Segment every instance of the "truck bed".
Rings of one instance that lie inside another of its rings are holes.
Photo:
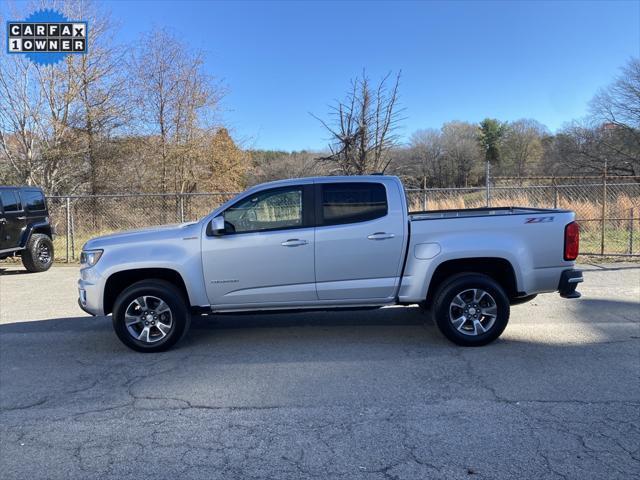
[[[412,221],[452,218],[492,216],[535,214],[555,213],[566,212],[566,210],[558,209],[547,209],[523,207],[485,207],[481,208],[459,209],[439,210],[417,211],[409,212],[409,216]]]

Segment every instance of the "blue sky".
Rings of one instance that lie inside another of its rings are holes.
[[[224,102],[224,119],[238,138],[254,148],[315,149],[325,146],[327,134],[309,112],[325,117],[331,101],[344,95],[351,79],[365,69],[373,80],[388,72],[402,69],[401,100],[407,116],[401,133],[407,138],[415,129],[437,127],[449,120],[478,121],[488,116],[504,120],[535,118],[555,131],[568,121],[586,115],[588,102],[599,86],[607,85],[630,56],[640,56],[640,1],[606,2],[382,2],[329,2],[104,1],[104,5],[120,26],[121,38],[127,42],[154,26],[168,27],[185,42],[206,52],[208,72],[223,80],[230,90]]]

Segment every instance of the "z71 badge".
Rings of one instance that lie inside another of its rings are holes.
[[[547,223],[555,221],[553,216],[549,216],[547,217],[535,217],[527,218],[525,222],[526,223],[528,224],[533,223]]]

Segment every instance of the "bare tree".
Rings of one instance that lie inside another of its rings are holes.
[[[88,173],[88,192],[94,195],[109,189],[106,184],[110,182],[110,177],[117,172],[111,162],[113,150],[109,148],[113,133],[127,123],[126,74],[121,67],[124,58],[124,49],[116,43],[113,37],[113,28],[109,16],[104,12],[97,10],[92,3],[82,2],[69,5],[68,17],[88,19],[90,24],[88,41],[91,47],[86,55],[75,56],[72,66],[78,85],[78,97],[79,107],[72,122],[75,129],[82,134],[83,155]]]
[[[529,174],[533,173],[543,157],[544,151],[542,141],[543,137],[548,134],[546,127],[537,121],[530,119],[522,119],[507,124],[502,142],[502,162],[500,173],[504,175],[512,175],[520,177]]]
[[[27,59],[11,57],[3,59],[0,68],[0,144],[5,162],[11,166],[15,180],[21,183],[35,184],[44,188],[47,192],[54,193],[71,188],[80,180],[82,171],[79,154],[80,149],[78,135],[71,127],[71,120],[74,113],[78,92],[78,86],[72,73],[72,59],[68,58],[58,64],[45,66],[32,64]]]
[[[458,186],[466,186],[476,183],[478,179],[477,173],[482,167],[482,152],[477,139],[477,126],[466,122],[456,122],[445,123],[442,128],[443,142],[445,153],[450,169],[453,174],[452,184]]]
[[[329,146],[330,154],[319,159],[334,166],[333,171],[344,174],[351,175],[379,172],[385,172],[390,162],[389,152],[398,142],[399,138],[397,133],[402,111],[398,106],[398,99],[400,72],[395,76],[395,80],[390,84],[391,74],[387,74],[377,85],[373,86],[364,71],[362,77],[358,77],[351,81],[351,88],[344,101],[339,101],[331,107],[330,120],[326,122],[316,117],[328,131],[331,137]]]
[[[180,192],[193,191],[196,187],[193,171],[208,134],[216,126],[212,124],[218,104],[224,93],[223,89],[203,70],[204,59],[201,53],[191,53],[187,47],[166,30],[155,30],[143,36],[138,49],[133,53],[129,63],[134,89],[134,101],[137,110],[138,132],[148,138],[150,148],[157,150],[160,165],[157,189],[164,194],[171,189]]]
[[[588,174],[601,174],[605,172],[615,175],[640,175],[640,153],[635,147],[629,130],[612,124],[596,125],[588,121],[575,121],[557,134],[554,140],[556,153],[563,159],[565,171],[571,174],[576,171]]]
[[[600,90],[592,100],[590,105],[591,115],[591,127],[593,131],[590,136],[596,136],[600,144],[600,154],[607,159],[608,164],[615,170],[636,175],[640,174],[640,58],[632,58],[622,69],[617,78],[608,86]]]
[[[420,178],[419,185],[421,188],[446,186],[450,180],[451,172],[447,166],[442,131],[433,129],[419,130],[413,133],[410,140],[410,148],[411,164],[413,165],[414,177]]]
[[[323,156],[321,153],[308,151],[296,151],[292,152],[280,151],[253,150],[248,152],[251,159],[251,168],[248,173],[247,178],[247,183],[251,185],[264,182],[281,179],[295,177],[301,177],[327,174],[327,164],[315,161],[319,156]]]
[[[37,65],[20,56],[3,57],[0,72],[0,90],[3,94],[0,99],[0,144],[5,158],[14,169],[16,182],[38,184],[51,193],[84,189],[86,182],[91,186],[90,192],[95,193],[95,162],[98,137],[103,136],[106,125],[110,125],[115,101],[123,92],[114,90],[113,73],[117,70],[112,47],[106,48],[104,38],[111,30],[108,18],[103,13],[97,14],[92,2],[61,2],[55,6],[71,18],[89,18],[91,25],[89,31],[91,47],[86,55],[71,55],[55,65]],[[90,176],[84,175],[88,168]]]
[[[608,86],[600,90],[591,101],[590,108],[592,115],[602,122],[608,122],[627,129],[632,129],[640,136],[640,58],[632,58],[622,69],[617,78]]]
[[[39,147],[38,130],[38,117],[44,103],[44,99],[34,80],[35,67],[28,59],[5,55],[0,58],[0,146],[2,150],[3,164],[7,166],[0,169],[3,183],[38,184],[38,176],[37,151]]]

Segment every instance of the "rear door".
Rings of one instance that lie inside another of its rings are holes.
[[[372,301],[376,299],[388,299],[394,296],[401,272],[404,248],[405,232],[403,209],[395,181],[363,181],[354,182],[345,181],[316,184],[317,207],[316,214],[317,220],[315,252],[316,274],[316,289],[320,300],[355,300]]]
[[[0,201],[2,204],[2,212],[0,215],[0,251],[14,249],[19,247],[21,238],[26,225],[26,215],[18,193],[18,189],[12,188],[0,188]]]
[[[45,197],[42,191],[34,188],[32,189],[25,188],[20,190],[20,195],[25,212],[28,224],[32,224],[36,222],[44,220],[47,215],[47,209]]]

